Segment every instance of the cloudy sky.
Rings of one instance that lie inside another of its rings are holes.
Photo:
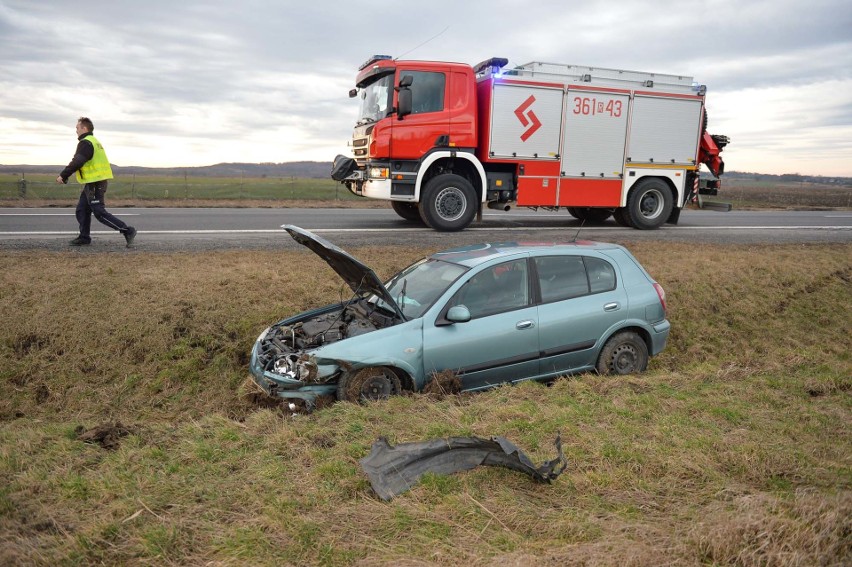
[[[76,117],[90,116],[112,162],[119,165],[192,166],[228,162],[330,161],[336,153],[346,153],[357,104],[346,96],[359,64],[375,52],[415,59],[449,60],[473,64],[493,56],[509,57],[510,65],[539,61],[687,75],[708,86],[709,131],[733,138],[725,153],[727,170],[852,176],[852,3],[848,0],[589,0],[582,1],[426,0],[417,1],[163,0],[130,1],[0,0],[0,164],[67,164],[74,150]]]

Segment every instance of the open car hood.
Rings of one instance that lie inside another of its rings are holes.
[[[330,267],[344,280],[354,293],[361,294],[373,294],[377,296],[393,309],[398,316],[404,321],[405,317],[394,299],[374,272],[355,258],[330,242],[298,226],[285,224],[281,227],[288,232],[296,242],[308,248],[327,262]]]

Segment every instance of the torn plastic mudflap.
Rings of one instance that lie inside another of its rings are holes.
[[[392,447],[386,438],[381,437],[375,441],[370,454],[359,461],[368,477],[375,492],[386,501],[412,488],[425,473],[432,473],[445,475],[472,469],[478,466],[500,466],[526,474],[538,482],[551,483],[568,467],[562,450],[561,436],[557,435],[555,442],[558,457],[537,466],[515,445],[507,439],[499,436],[486,439],[475,437],[457,437],[399,444]]]

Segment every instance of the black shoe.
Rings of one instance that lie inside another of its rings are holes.
[[[83,246],[92,244],[90,239],[85,239],[81,237],[78,236],[78,237],[70,241],[69,244],[71,246]]]
[[[131,246],[135,238],[137,231],[134,227],[128,227],[126,232],[124,234],[126,241],[126,246],[129,247]]]

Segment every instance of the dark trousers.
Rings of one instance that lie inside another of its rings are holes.
[[[84,185],[75,212],[79,224],[80,238],[90,240],[91,219],[92,213],[98,221],[107,226],[122,233],[126,232],[128,225],[107,211],[105,207],[104,199],[107,188],[108,182],[104,180]]]

